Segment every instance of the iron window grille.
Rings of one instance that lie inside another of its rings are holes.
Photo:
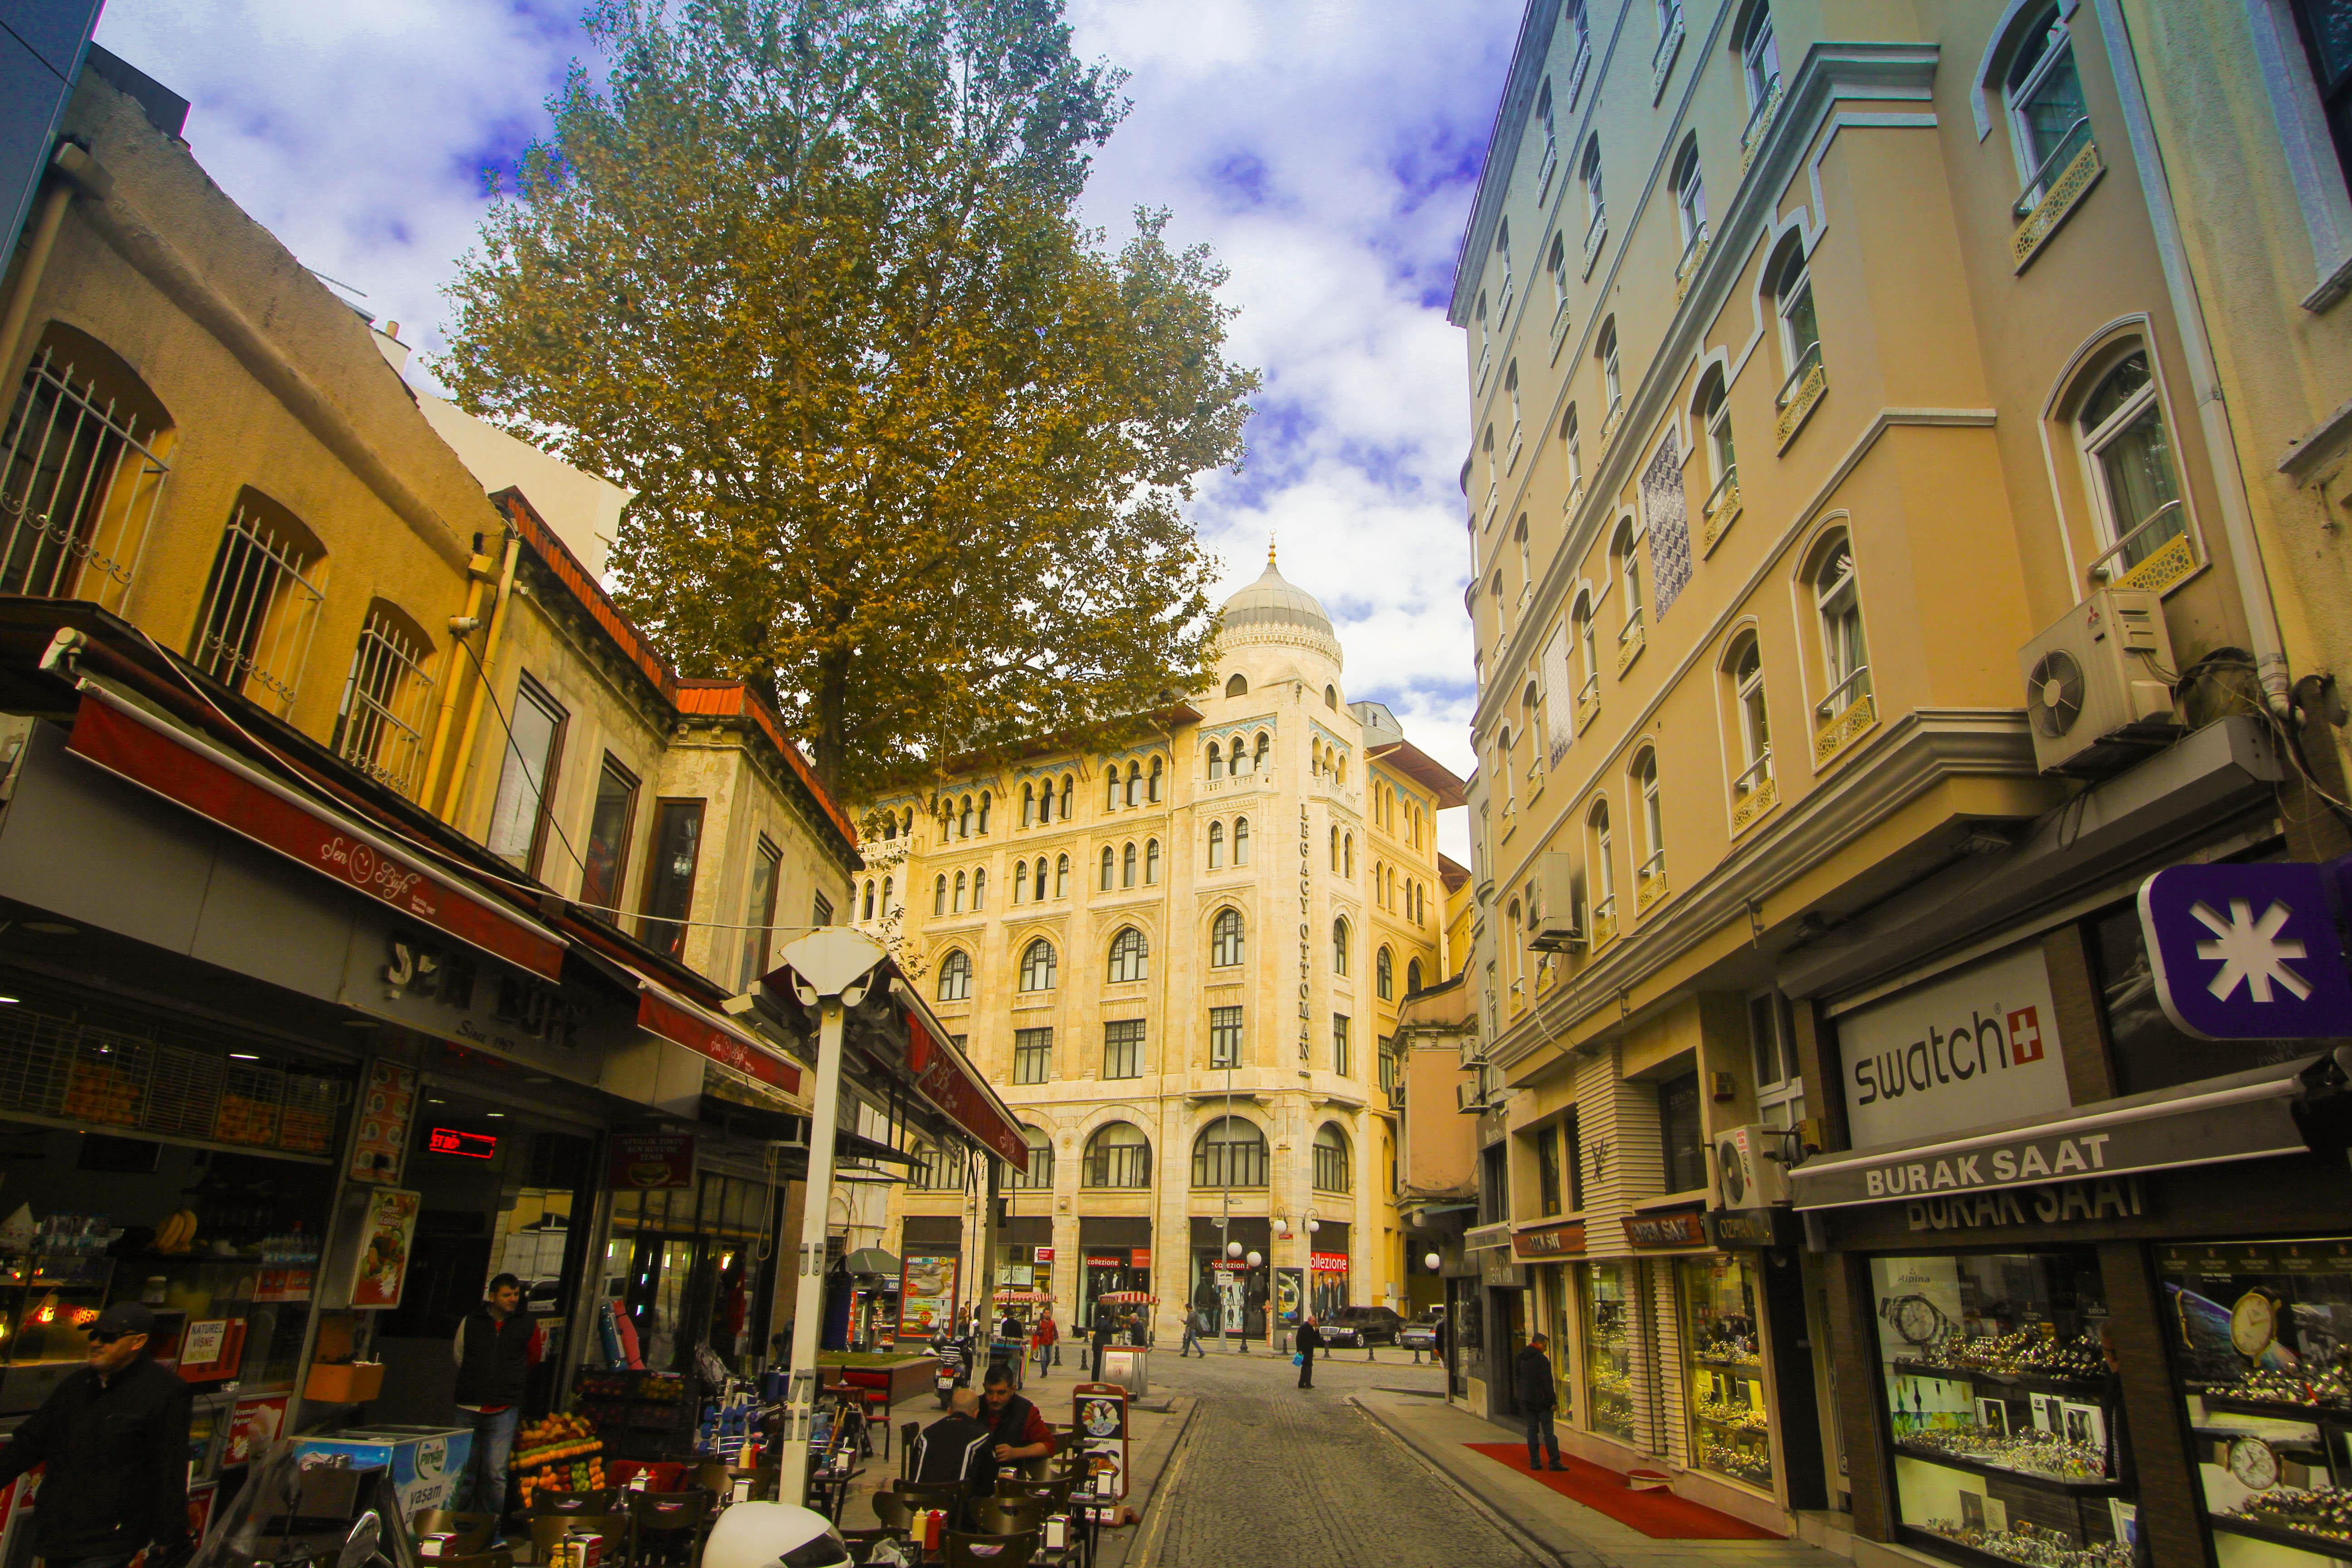
[[[240,503],[225,530],[207,584],[192,658],[200,668],[235,692],[250,697],[282,716],[290,709],[324,595],[307,574],[315,563],[300,542],[257,511]]]
[[[44,597],[89,599],[120,611],[158,506],[168,467],[154,448],[160,431],[140,431],[138,418],[45,347],[32,360],[0,447],[0,592]]]
[[[347,763],[412,798],[424,782],[421,775],[424,754],[422,726],[429,710],[434,683],[423,666],[427,650],[383,605],[373,608],[356,647],[332,740],[333,748]]]

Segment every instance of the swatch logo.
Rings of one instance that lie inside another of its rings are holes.
[[[1952,1082],[1966,1082],[1979,1076],[2043,1060],[2044,1047],[2037,1006],[2004,1011],[1996,1006],[1990,1015],[1972,1008],[1966,1023],[1956,1022],[1948,1033],[1933,1026],[1906,1047],[1866,1056],[1853,1063],[1857,1107],[1927,1092]]]

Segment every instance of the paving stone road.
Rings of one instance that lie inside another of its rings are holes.
[[[1530,1568],[1532,1559],[1513,1539],[1395,1438],[1346,1400],[1349,1393],[1374,1386],[1438,1392],[1438,1373],[1410,1366],[1410,1353],[1383,1349],[1372,1366],[1356,1351],[1318,1358],[1314,1390],[1299,1391],[1287,1356],[1218,1354],[1180,1361],[1163,1351],[1151,1356],[1152,1391],[1195,1394],[1201,1405],[1129,1562],[1137,1568]]]

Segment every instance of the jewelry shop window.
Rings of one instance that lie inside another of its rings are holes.
[[[1881,1367],[1887,1404],[1901,1539],[1968,1563],[1987,1556],[2041,1568],[2130,1568],[2135,1491],[2120,1476],[2121,1404],[2098,1337],[2107,1309],[2098,1263],[2089,1252],[1879,1258],[1872,1259]]]
[[[1593,1263],[1582,1268],[1585,1358],[1586,1405],[1592,1431],[1628,1443],[1634,1442],[1632,1395],[1632,1362],[1633,1266],[1625,1263]]]
[[[2200,1483],[2217,1558],[2227,1568],[2256,1563],[2279,1568],[2315,1568],[2352,1557],[2352,1238],[2308,1241],[2263,1241],[2158,1247],[2156,1259]]]
[[[1773,1481],[1769,1417],[1759,1339],[1757,1282],[1751,1263],[1742,1257],[1720,1256],[1678,1259],[1687,1366],[1692,1448],[1700,1468],[1769,1490]]]

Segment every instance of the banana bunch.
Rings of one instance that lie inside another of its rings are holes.
[[[156,1231],[154,1247],[157,1252],[166,1254],[186,1253],[194,1241],[198,1222],[197,1217],[193,1210],[184,1208],[169,1216]]]

